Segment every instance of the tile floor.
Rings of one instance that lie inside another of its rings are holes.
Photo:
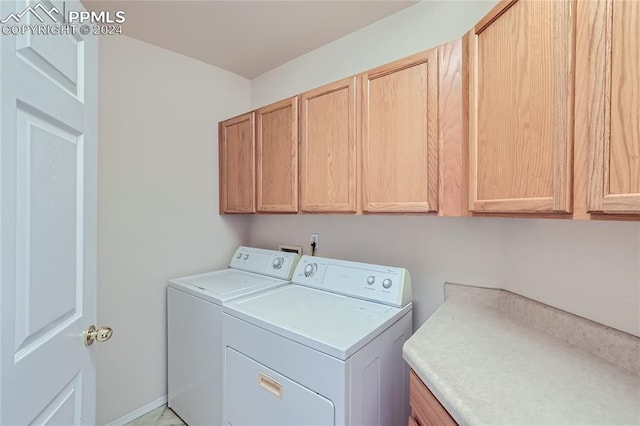
[[[136,419],[126,425],[127,426],[185,426],[185,423],[170,409],[165,404]]]

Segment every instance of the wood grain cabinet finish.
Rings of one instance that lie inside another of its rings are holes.
[[[438,216],[468,216],[468,144],[468,37],[464,37],[438,47],[439,84],[438,89],[439,106],[438,123],[438,169],[439,173],[438,204]]]
[[[503,0],[469,33],[470,87],[470,128],[469,132],[470,162],[470,210],[478,212],[570,212],[572,208],[573,89],[575,1],[565,0],[543,1],[531,0]]]
[[[298,96],[269,105],[257,110],[256,115],[257,138],[256,147],[257,152],[256,156],[257,170],[256,183],[257,211],[269,213],[294,213],[298,211]]]
[[[589,188],[587,196],[588,211],[593,213],[640,214],[640,2],[633,0],[599,0],[577,3],[578,11],[576,55],[578,59],[576,73],[577,104],[576,109],[576,143],[583,143],[577,146],[578,166],[587,164],[578,177],[578,184]]]
[[[356,213],[356,77],[351,77],[305,93],[301,95],[300,122],[300,178],[301,210],[305,212],[333,212]]]
[[[254,113],[249,113],[219,123],[219,173],[220,213],[251,213],[255,211],[254,204],[255,152]]]
[[[412,369],[410,375],[410,395],[411,415],[408,421],[409,426],[449,426],[458,425],[455,421],[437,399],[420,379]]]
[[[436,48],[377,68],[362,74],[362,181],[363,189],[362,211],[367,212],[428,212],[438,210],[438,53]]]

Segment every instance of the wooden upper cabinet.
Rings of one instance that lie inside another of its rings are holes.
[[[573,93],[574,31],[573,1],[506,0],[499,3],[469,34],[470,88],[470,117],[469,142],[470,180],[469,184],[470,210],[477,212],[570,212],[572,208]]]
[[[439,139],[438,152],[439,183],[438,194],[438,215],[445,216],[469,216],[468,201],[468,75],[468,37],[461,38],[438,47],[439,77],[438,97],[439,101],[438,128]]]
[[[255,160],[254,113],[249,113],[219,123],[219,171],[220,213],[254,213],[254,179],[255,173],[254,164]]]
[[[438,202],[438,56],[437,48],[364,72],[362,79],[362,205],[363,212],[428,212],[437,210]]]
[[[300,132],[300,182],[301,210],[308,212],[356,212],[356,78],[352,77],[305,93],[301,97]]]
[[[588,166],[581,175],[590,178],[581,184],[588,185],[588,212],[640,214],[640,2],[633,0],[620,1],[601,0],[578,3],[577,53],[578,65],[576,72],[577,108],[576,137],[588,142],[585,149]]]
[[[295,213],[298,209],[298,96],[258,109],[256,113],[257,131],[256,155],[257,169],[256,186],[257,212],[280,213]]]

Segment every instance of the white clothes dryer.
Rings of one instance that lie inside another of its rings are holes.
[[[412,332],[411,282],[406,269],[308,256],[303,256],[295,270],[292,284],[234,300],[224,305],[225,387],[224,417],[226,425],[241,426],[276,425],[280,426],[323,425],[405,426],[409,413],[408,381],[409,369],[402,357],[402,345]]]
[[[240,246],[235,252],[227,269],[170,280],[167,289],[168,339],[168,406],[190,426],[209,426],[222,424],[223,377],[222,306],[232,299],[288,284],[299,258],[299,254],[253,248]]]

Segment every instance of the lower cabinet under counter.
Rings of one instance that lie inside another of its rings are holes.
[[[408,420],[408,426],[441,426],[458,425],[447,411],[421,380],[413,370],[410,371],[410,398],[411,414]]]

